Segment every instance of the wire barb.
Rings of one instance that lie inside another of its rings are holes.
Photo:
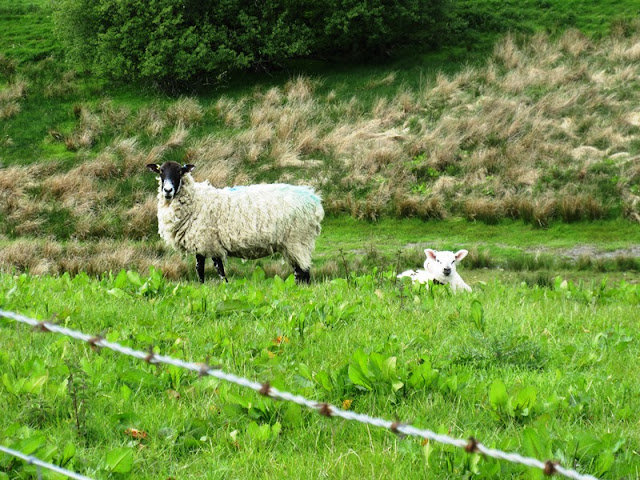
[[[199,377],[201,377],[208,376],[211,369],[206,361],[205,363],[201,363],[198,372]]]
[[[47,323],[43,321],[41,321],[32,327],[34,331],[45,332],[51,332],[51,330],[47,327]]]
[[[269,397],[271,394],[271,386],[269,382],[265,382],[262,386],[258,393],[264,396],[265,396]]]
[[[153,350],[153,346],[150,346],[148,352],[147,356],[144,359],[145,362],[149,364],[157,364],[157,362],[155,362],[155,354]]]
[[[315,406],[320,414],[321,415],[327,417],[332,417],[333,416],[333,412],[331,406],[327,403],[320,403]]]
[[[97,344],[100,343],[104,340],[101,336],[95,336],[90,338],[87,341],[91,347],[93,351],[99,351],[100,347],[102,346]]]
[[[464,448],[467,453],[478,453],[478,441],[472,436],[473,437],[469,437],[467,445]]]
[[[544,467],[543,472],[545,476],[552,476],[555,472],[556,474],[556,463],[548,459],[545,463]]]
[[[401,439],[407,436],[406,435],[406,434],[399,429],[405,425],[398,420],[397,416],[395,421],[391,423],[390,430]]]

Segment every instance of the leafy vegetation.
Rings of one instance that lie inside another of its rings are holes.
[[[69,58],[99,74],[127,81],[140,80],[148,84],[174,85],[197,82],[218,82],[231,72],[261,67],[266,68],[303,55],[316,55],[320,53],[361,55],[402,45],[434,41],[445,29],[445,2],[441,0],[393,2],[389,0],[309,3],[303,6],[295,2],[273,0],[258,4],[234,0],[210,5],[186,0],[166,0],[150,3],[138,0],[92,2],[88,0],[65,0],[53,4],[62,43],[68,44]]]
[[[640,300],[640,288],[627,283],[575,284],[558,278],[547,288],[495,281],[475,285],[474,294],[453,296],[446,287],[434,286],[431,290],[395,282],[390,271],[339,279],[303,288],[295,286],[294,277],[267,279],[259,268],[250,277],[225,284],[173,283],[153,269],[147,277],[127,270],[97,279],[86,275],[50,277],[0,275],[0,307],[58,323],[90,333],[101,333],[107,340],[192,361],[200,361],[322,401],[383,417],[410,420],[412,424],[465,438],[472,435],[490,446],[557,461],[605,478],[633,477],[638,469],[638,391],[636,313]],[[51,334],[33,332],[2,319],[0,398],[5,406],[0,422],[2,443],[91,476],[104,479],[120,473],[153,478],[185,475],[189,478],[224,475],[247,478],[259,472],[269,477],[293,474],[304,477],[358,475],[364,463],[376,476],[441,478],[445,476],[536,477],[522,467],[468,455],[464,451],[325,418],[284,402],[275,402],[223,382],[170,367],[156,367],[106,351],[93,353],[88,345]],[[36,475],[33,467],[1,455],[0,470],[10,477]]]

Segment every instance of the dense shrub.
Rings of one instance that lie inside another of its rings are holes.
[[[438,37],[434,34],[442,21],[446,0],[405,0],[398,2],[390,0],[340,0],[301,2],[289,0],[268,0],[261,2],[238,0],[207,2],[195,0],[57,0],[54,7],[57,30],[66,44],[69,57],[75,63],[116,79],[133,80],[171,84],[196,80],[214,80],[230,71],[274,64],[293,57],[311,54],[355,54],[384,53],[395,46],[414,42],[427,43]]]

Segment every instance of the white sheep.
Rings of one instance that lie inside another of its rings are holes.
[[[218,189],[206,182],[195,182],[190,172],[196,167],[192,164],[182,165],[175,162],[166,162],[161,166],[149,163],[146,168],[159,175],[158,208],[158,227],[160,236],[172,247],[196,255],[196,269],[200,281],[204,282],[205,257],[211,257],[220,278],[226,280],[223,261],[227,256],[249,259],[261,258],[279,251],[293,267],[296,281],[310,283],[311,256],[315,246],[315,238],[320,232],[324,212],[320,198],[310,187],[281,184],[262,184]]]
[[[448,251],[437,251],[430,249],[425,249],[426,259],[424,263],[424,269],[412,270],[405,271],[398,275],[397,278],[410,277],[414,283],[416,282],[426,284],[431,280],[435,283],[444,284],[449,284],[454,293],[458,290],[471,291],[471,289],[463,280],[456,270],[456,262],[460,262],[469,252],[466,250],[460,250],[455,253]]]

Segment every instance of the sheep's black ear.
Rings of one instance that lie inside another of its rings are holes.
[[[182,166],[182,174],[190,173],[191,171],[195,169],[195,165],[193,164],[186,164]]]
[[[150,163],[152,164],[147,164],[146,166],[149,171],[159,174],[160,173],[160,169],[158,165],[156,164]]]

